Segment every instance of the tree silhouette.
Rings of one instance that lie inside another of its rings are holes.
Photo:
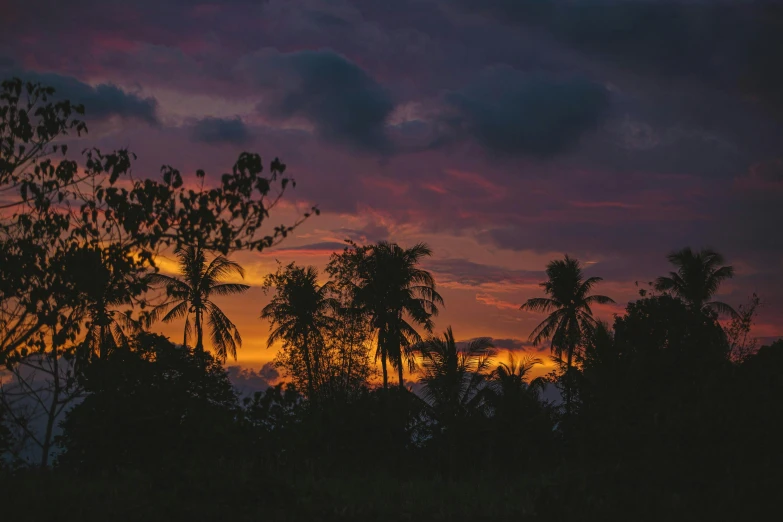
[[[383,241],[370,247],[369,252],[357,265],[359,274],[355,292],[356,301],[371,315],[373,327],[377,333],[377,356],[381,359],[384,388],[388,388],[387,361],[398,371],[400,389],[404,387],[403,373],[405,361],[411,371],[415,368],[415,361],[410,347],[422,339],[414,326],[423,326],[426,331],[431,332],[433,325],[432,317],[438,313],[437,304],[443,304],[442,298],[435,289],[435,281],[429,272],[418,267],[419,262],[433,252],[426,244],[420,243],[405,249],[396,244]]]
[[[184,460],[191,464],[203,459],[212,467],[219,456],[226,453],[225,444],[234,429],[233,424],[238,405],[234,390],[222,365],[212,355],[183,346],[176,346],[163,336],[147,333],[129,338],[128,346],[112,352],[101,364],[86,368],[84,381],[88,394],[85,400],[68,412],[62,424],[63,434],[57,442],[68,451],[58,458],[58,465],[81,471],[143,470],[153,474],[182,467]]]
[[[276,341],[281,340],[294,352],[291,364],[287,364],[289,371],[297,378],[300,374],[296,360],[304,361],[305,378],[309,399],[315,399],[321,379],[321,351],[324,345],[324,332],[335,327],[333,315],[338,305],[332,294],[331,284],[318,285],[318,273],[315,267],[300,267],[292,263],[268,276],[265,281],[265,290],[275,286],[275,294],[269,304],[262,309],[261,318],[271,321],[272,328],[266,346],[271,347]]]
[[[660,291],[670,291],[695,308],[700,310],[706,308],[736,317],[738,313],[729,305],[719,301],[710,301],[722,282],[733,277],[734,271],[733,266],[721,266],[725,261],[722,255],[712,249],[703,249],[695,253],[689,246],[678,251],[670,253],[666,258],[678,269],[667,276],[659,277],[655,282],[655,288]]]
[[[551,349],[555,356],[561,359],[566,355],[566,379],[569,380],[575,352],[585,335],[592,331],[596,323],[592,313],[591,304],[615,303],[611,298],[601,295],[589,295],[592,288],[603,278],[593,277],[585,279],[579,261],[566,255],[563,260],[553,260],[547,265],[546,272],[548,280],[540,284],[549,297],[528,299],[519,309],[550,314],[531,333],[529,338],[536,346],[545,340],[551,340]],[[566,410],[570,411],[571,394],[570,387],[566,382]]]
[[[540,393],[546,382],[542,377],[531,380],[528,376],[534,367],[542,363],[541,359],[526,355],[519,360],[510,352],[507,363],[501,362],[493,373],[492,378],[493,389],[497,395],[506,399],[516,400],[520,397],[528,396],[536,400],[540,399]]]
[[[194,315],[196,342],[195,348],[197,352],[203,351],[203,341],[204,319],[206,315],[210,329],[212,345],[219,359],[223,361],[230,355],[236,360],[237,347],[241,345],[241,338],[237,328],[211,299],[213,295],[222,296],[243,293],[249,289],[249,285],[221,282],[225,277],[235,273],[244,279],[244,268],[222,256],[215,256],[208,265],[204,250],[193,246],[189,246],[176,251],[183,280],[160,273],[148,274],[149,284],[165,286],[167,294],[171,300],[157,307],[153,313],[152,320],[160,318],[166,323],[184,317],[185,321],[183,344],[187,346],[192,330],[190,319],[190,313]]]
[[[130,334],[138,333],[142,328],[141,322],[132,318],[133,296],[139,294],[144,288],[144,283],[133,279],[128,273],[107,266],[99,249],[89,247],[75,249],[69,252],[65,261],[68,277],[73,283],[85,305],[86,325],[86,334],[76,355],[82,361],[96,354],[100,359],[105,359],[111,351],[120,346],[127,346]],[[121,306],[127,307],[124,311],[117,310]]]
[[[423,374],[420,381],[424,386],[423,394],[443,423],[447,424],[454,419],[479,409],[483,398],[481,391],[491,373],[489,367],[491,361],[495,354],[494,347],[490,338],[479,338],[468,342],[464,348],[459,349],[450,326],[442,337],[432,337],[416,346],[416,350],[421,356]]]

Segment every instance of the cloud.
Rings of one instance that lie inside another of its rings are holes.
[[[498,298],[490,294],[486,293],[478,293],[475,297],[477,302],[496,308],[500,310],[520,310],[520,304],[507,301]]]
[[[546,0],[526,1],[504,0],[453,0],[448,3],[474,13],[481,13],[502,23],[543,29],[570,47],[637,72],[693,78],[720,83],[729,88],[750,91],[764,98],[779,108],[783,108],[778,92],[783,86],[783,74],[777,65],[783,57],[783,42],[779,37],[779,27],[783,14],[783,6],[777,2],[736,2],[729,0],[592,0],[588,2],[577,0]]]
[[[475,263],[463,258],[429,259],[424,264],[425,268],[431,271],[437,276],[438,282],[443,284],[456,283],[462,286],[473,287],[481,287],[489,285],[501,285],[506,288],[537,284],[542,279],[542,272],[536,271],[506,269],[498,266]],[[519,305],[514,305],[516,309]]]
[[[119,87],[111,83],[99,84],[94,86],[80,81],[73,77],[50,73],[42,73],[30,71],[15,71],[11,70],[10,75],[19,77],[26,81],[38,82],[46,86],[51,86],[56,90],[55,98],[68,100],[85,106],[85,117],[88,121],[92,119],[104,119],[115,116],[125,119],[136,119],[152,125],[158,125],[157,115],[158,103],[154,97],[144,97],[138,94],[126,92]]]
[[[497,338],[487,337],[496,349],[527,352],[531,351],[538,352],[543,352],[549,350],[549,343],[547,342],[535,346],[532,342],[520,339],[512,338]],[[466,340],[457,342],[458,347],[463,349],[471,342],[478,340],[479,338],[472,338]]]
[[[247,77],[268,94],[266,100],[259,105],[259,111],[266,115],[283,120],[299,117],[308,120],[325,140],[347,145],[357,150],[370,151],[386,151],[390,147],[385,127],[389,116],[395,107],[388,91],[359,66],[345,57],[331,50],[301,51],[287,53],[265,50],[242,58],[237,68],[240,74]]]
[[[445,96],[445,102],[457,112],[452,117],[452,125],[465,130],[489,151],[505,155],[527,155],[545,157],[557,154],[575,144],[583,133],[596,127],[610,111],[610,96],[606,88],[583,78],[560,79],[538,74],[528,74],[506,66],[497,66],[489,69],[474,82],[462,90],[449,92]]]
[[[309,244],[287,247],[270,249],[264,253],[270,257],[285,256],[289,255],[292,256],[307,257],[311,256],[315,257],[328,256],[336,252],[342,252],[348,246],[347,243],[342,243],[331,241],[323,241]]]
[[[263,391],[272,386],[279,380],[280,375],[272,362],[268,362],[257,371],[250,368],[245,368],[238,366],[229,366],[226,371],[231,382],[241,395],[251,396],[256,392]]]
[[[242,120],[238,117],[231,119],[208,117],[195,121],[191,129],[191,136],[194,141],[213,144],[224,143],[237,144],[243,144],[249,141],[250,136],[250,132]]]
[[[778,183],[783,182],[783,158],[776,158],[771,160],[757,163],[751,166],[749,176],[751,179],[765,182]]]

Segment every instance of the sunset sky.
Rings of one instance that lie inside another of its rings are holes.
[[[322,210],[273,251],[236,255],[253,287],[245,296],[220,302],[243,334],[239,363],[257,369],[275,355],[265,348],[267,325],[257,319],[266,300],[259,284],[279,260],[322,266],[347,237],[363,243],[386,239],[407,246],[423,240],[435,250],[425,267],[433,272],[446,304],[435,325],[439,332],[452,325],[458,340],[490,335],[501,348],[528,349],[525,339],[542,316],[517,309],[527,298],[539,295],[546,262],[567,252],[583,261],[589,274],[606,279],[596,290],[614,298],[619,305],[599,309],[606,319],[638,295],[634,281],[648,282],[670,270],[664,255],[683,246],[716,248],[736,268],[736,277],[721,288],[719,298],[737,307],[756,291],[764,301],[754,333],[763,338],[783,336],[783,72],[783,12],[771,2],[676,0],[480,0],[226,0],[222,2],[142,0],[0,0],[0,76],[38,80],[56,87],[63,96],[86,105],[90,133],[74,150],[93,145],[105,150],[127,147],[138,155],[134,176],[158,176],[160,165],[170,164],[189,174],[202,167],[214,181],[245,150],[260,153],[267,164],[277,155],[298,183],[272,215],[270,226],[290,222],[314,203]],[[181,339],[181,323],[163,328],[175,340]]]

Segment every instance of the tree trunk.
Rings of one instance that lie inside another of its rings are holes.
[[[308,394],[311,401],[315,401],[315,391],[313,374],[312,370],[307,336],[305,336],[302,347],[304,356],[307,375],[308,384]]]
[[[99,359],[103,362],[106,358],[107,354],[107,350],[105,336],[105,325],[102,320],[99,331]]]
[[[402,355],[400,352],[400,358],[398,362],[398,371],[399,385],[400,389],[404,390],[405,388],[404,383],[403,370],[403,366]]]
[[[346,367],[345,371],[344,388],[346,392],[350,385],[351,370],[352,362],[353,349],[354,337],[354,333],[353,322],[351,322],[348,332],[349,341],[347,355]]]
[[[203,352],[203,333],[202,316],[202,312],[200,308],[196,307],[195,313],[196,333],[197,339],[195,349],[199,353]]]
[[[47,424],[43,440],[41,446],[42,452],[40,464],[41,469],[45,469],[48,465],[49,453],[51,446],[52,437],[54,424],[56,419],[58,401],[59,403],[60,384],[58,366],[58,352],[57,347],[54,343],[55,336],[53,333],[52,362],[52,371],[53,380],[51,404],[47,413]],[[53,332],[57,332],[53,328]]]
[[[381,346],[381,342],[379,338],[379,349],[381,353],[381,358],[383,378],[383,384],[384,390],[388,390],[388,384],[387,361],[387,356],[385,348]]]
[[[572,384],[571,380],[572,376],[571,367],[572,369],[573,346],[569,346],[567,357],[566,382],[565,392],[566,408],[566,413],[569,417],[571,413],[571,402]]]

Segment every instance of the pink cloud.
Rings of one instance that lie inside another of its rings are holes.
[[[475,297],[476,301],[488,306],[494,307],[501,310],[519,310],[520,305],[508,301],[502,300],[493,296],[489,294],[483,293],[477,293]]]

